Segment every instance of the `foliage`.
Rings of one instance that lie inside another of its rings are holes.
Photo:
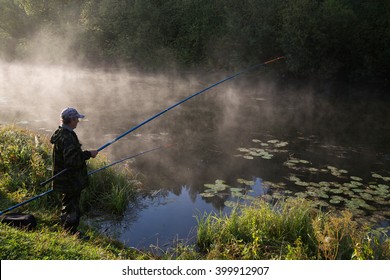
[[[217,68],[236,68],[255,64],[275,56],[284,55],[288,58],[284,73],[302,77],[321,79],[367,80],[389,82],[387,73],[390,69],[390,52],[388,47],[390,40],[390,2],[385,0],[373,1],[329,0],[290,0],[247,0],[243,1],[227,0],[170,0],[166,1],[154,0],[135,1],[123,0],[110,1],[106,0],[78,0],[56,1],[42,0],[37,1],[25,0],[0,0],[0,57],[8,60],[25,58],[33,54],[38,45],[42,47],[42,36],[48,36],[46,43],[57,50],[51,53],[51,61],[58,61],[59,50],[64,47],[64,37],[70,51],[63,53],[86,63],[114,65],[118,63],[150,69],[168,69],[176,65],[188,67],[195,66],[205,66]],[[56,45],[55,38],[61,42]]]
[[[129,201],[135,198],[136,189],[142,184],[136,179],[136,175],[129,168],[117,168],[114,166],[100,172],[90,175],[90,186],[82,193],[81,202],[82,208],[87,211],[96,209],[98,204],[100,209],[111,212],[115,214],[122,214],[126,209]],[[90,169],[97,169],[102,166],[107,165],[107,161],[103,159],[103,160],[95,162],[90,166]]]
[[[364,228],[360,228],[349,212],[343,212],[339,215],[335,213],[322,213],[313,209],[309,202],[302,199],[288,199],[272,205],[264,201],[260,201],[247,208],[243,208],[240,213],[236,210],[229,216],[220,216],[213,214],[205,215],[198,217],[198,230],[197,245],[207,258],[212,259],[352,259],[389,259],[389,238],[384,234],[374,235]]]
[[[11,193],[20,191],[20,189],[25,189],[31,196],[45,190],[45,188],[39,186],[39,183],[50,177],[51,172],[48,168],[51,161],[51,153],[50,148],[47,144],[47,140],[43,137],[36,135],[29,131],[16,127],[0,126],[0,189]]]

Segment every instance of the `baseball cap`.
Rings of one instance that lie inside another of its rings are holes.
[[[61,113],[61,117],[62,119],[69,118],[84,118],[85,116],[86,115],[79,114],[77,110],[73,108],[67,107],[69,108],[65,108]]]

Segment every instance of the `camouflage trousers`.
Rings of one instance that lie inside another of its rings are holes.
[[[80,206],[80,200],[81,192],[77,192],[75,193],[63,193],[62,195],[61,202],[62,206],[61,211],[61,223],[64,228],[68,231],[73,234],[77,232],[77,228],[79,224],[81,215]]]

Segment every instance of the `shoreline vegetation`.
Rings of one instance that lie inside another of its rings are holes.
[[[58,195],[53,193],[19,208],[15,211],[34,214],[39,224],[34,230],[29,231],[0,224],[0,256],[2,260],[51,259],[57,260],[74,259],[212,259],[288,259],[303,260],[314,259],[318,260],[329,259],[390,259],[390,240],[386,234],[373,229],[368,225],[357,224],[350,212],[344,211],[322,212],[312,207],[309,201],[301,198],[296,199],[286,198],[271,204],[260,199],[249,206],[234,209],[230,215],[202,214],[197,216],[198,227],[196,245],[178,244],[166,251],[160,250],[156,253],[151,251],[145,252],[132,248],[127,248],[121,243],[105,236],[84,223],[82,227],[91,237],[91,241],[86,242],[66,233],[58,223]],[[5,209],[47,190],[49,186],[39,186],[39,183],[51,176],[51,147],[47,138],[29,130],[12,125],[0,125],[0,208]],[[109,214],[123,214],[129,201],[136,199],[137,191],[142,184],[132,170],[123,167],[115,166],[90,177],[90,187],[84,191],[82,201],[83,212],[87,215],[97,211]],[[91,170],[107,165],[109,160],[102,158],[91,161]]]

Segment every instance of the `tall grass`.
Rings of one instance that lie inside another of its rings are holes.
[[[10,206],[9,204],[22,201],[46,190],[48,186],[40,186],[39,183],[51,176],[51,148],[48,144],[48,140],[43,136],[39,136],[27,130],[14,126],[0,126],[0,191],[2,195],[0,201],[0,205],[2,208]]]
[[[205,254],[206,258],[215,259],[386,259],[390,258],[390,240],[386,237],[375,236],[366,229],[361,227],[353,221],[352,216],[349,212],[333,213],[324,213],[314,210],[310,203],[302,199],[287,199],[274,204],[263,201],[256,202],[251,206],[234,210],[230,216],[224,215],[209,214],[198,217],[198,228],[197,243],[199,250]]]
[[[84,190],[81,200],[81,205],[84,210],[90,210],[97,207],[95,206],[99,204],[101,209],[116,214],[120,214],[124,212],[127,207],[129,201],[135,197],[136,190],[140,187],[141,183],[136,179],[137,175],[131,170],[125,167],[120,167],[114,166],[97,173],[95,173],[90,176],[90,184],[88,188]],[[104,159],[100,162],[96,162],[90,166],[90,169],[96,169],[109,163]]]

